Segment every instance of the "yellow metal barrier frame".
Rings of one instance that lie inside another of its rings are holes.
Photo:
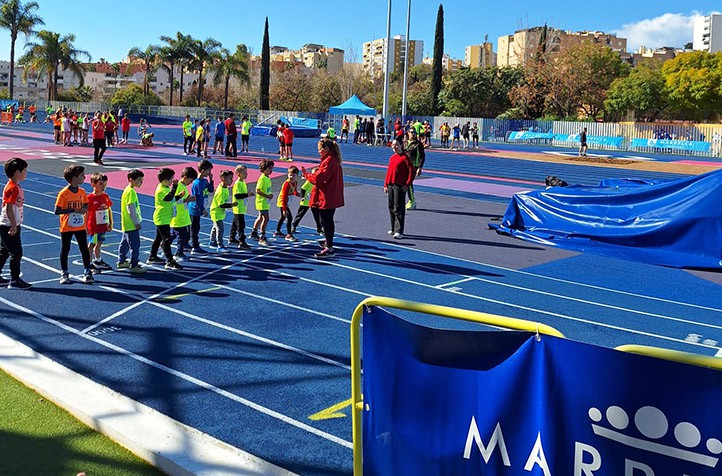
[[[371,297],[362,301],[355,309],[352,317],[350,333],[351,355],[352,417],[354,472],[354,476],[362,476],[362,428],[361,423],[364,406],[361,391],[361,364],[360,327],[364,309],[372,307],[385,307],[457,319],[514,330],[529,331],[564,338],[563,334],[551,326],[524,320],[449,307],[415,302],[385,297]],[[653,347],[636,345],[624,345],[615,348],[615,350],[719,370],[722,370],[722,359]]]
[[[539,323],[484,313],[443,306],[407,301],[385,297],[371,297],[362,301],[354,311],[351,323],[350,339],[351,351],[352,420],[354,471],[355,476],[362,476],[362,441],[361,424],[362,412],[364,408],[361,391],[361,365],[360,326],[364,308],[373,306],[397,309],[451,318],[515,330],[535,332],[564,338],[562,333],[552,327]]]

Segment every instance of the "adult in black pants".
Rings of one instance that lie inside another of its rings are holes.
[[[387,233],[395,239],[402,239],[403,237],[405,222],[405,197],[413,177],[413,167],[409,158],[406,154],[401,141],[395,139],[392,143],[391,147],[394,153],[390,158],[384,185],[384,192],[388,194],[388,206],[390,214],[391,228]]]
[[[344,206],[344,196],[343,173],[341,162],[341,154],[338,144],[330,138],[322,138],[318,144],[318,151],[321,161],[315,172],[309,174],[303,166],[302,172],[307,181],[315,185],[311,192],[310,207],[318,209],[321,224],[323,228],[325,239],[322,243],[324,249],[313,256],[322,259],[331,257],[335,254],[333,243],[335,230],[334,215],[336,209]]]
[[[101,119],[100,111],[96,112],[91,126],[92,128],[93,145],[94,149],[94,161],[96,164],[103,165],[102,158],[107,148],[105,134],[105,125]]]
[[[237,157],[237,128],[235,122],[235,118],[234,113],[230,113],[228,117],[225,122],[226,134],[227,142],[225,148],[225,157]]]

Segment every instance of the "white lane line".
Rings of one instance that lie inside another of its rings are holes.
[[[435,287],[440,289],[451,286],[459,284],[473,280],[474,279],[476,279],[472,277],[466,277],[466,278],[451,282],[442,284],[435,286]],[[366,254],[369,256],[375,256],[377,255]],[[429,267],[427,267],[431,270],[433,268]],[[449,275],[454,274],[452,273],[448,273]],[[421,266],[425,267],[426,266],[421,265]]]
[[[162,371],[200,387],[215,393],[285,423],[352,450],[352,443],[336,436],[318,429],[242,397],[192,376],[129,351],[123,348],[100,339],[80,332],[72,327],[5,299],[0,296],[0,302],[12,308],[32,316],[84,339]]]

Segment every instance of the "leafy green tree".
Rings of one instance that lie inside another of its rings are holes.
[[[495,117],[510,107],[509,93],[514,85],[518,84],[521,78],[521,70],[514,68],[508,68],[500,69],[494,66],[459,70],[448,76],[439,100],[448,111],[448,101],[460,100],[464,106],[461,111],[455,105],[454,109],[459,115],[477,117]]]
[[[270,50],[268,24],[268,18],[266,16],[261,55],[261,69],[259,106],[261,110],[269,110],[270,80]]]
[[[722,52],[712,54],[704,51],[696,51],[683,53],[665,63],[662,68],[669,94],[670,102],[673,108],[685,113],[687,117],[697,119],[705,119],[708,115],[722,112],[722,70]]]
[[[24,75],[31,74],[47,75],[48,83],[48,101],[56,100],[58,90],[58,74],[61,66],[65,71],[69,71],[79,77],[82,87],[84,69],[79,57],[85,57],[88,62],[92,58],[86,51],[77,49],[73,44],[76,38],[71,34],[62,37],[57,33],[43,30],[37,33],[37,42],[26,43],[26,52],[18,62],[25,67]]]
[[[224,88],[224,94],[223,109],[227,109],[228,105],[229,87],[231,78],[235,78],[242,83],[248,83],[250,78],[248,71],[248,51],[246,45],[240,44],[236,46],[236,51],[232,54],[225,48],[221,48],[218,59],[208,68],[215,73],[214,78],[214,86],[217,86],[223,82]]]
[[[88,86],[84,86],[80,87],[76,87],[65,90],[58,93],[58,100],[62,101],[73,102],[87,102],[91,101],[93,94],[92,89]]]
[[[662,71],[663,61],[651,59],[640,63],[630,71],[628,76],[616,79],[609,88],[605,102],[605,109],[612,119],[618,120],[630,111],[634,112],[636,120],[643,121],[653,121],[660,118],[664,113],[669,111],[669,92],[666,85],[666,81]]]
[[[438,8],[435,31],[435,36],[433,52],[431,94],[432,105],[436,113],[438,110],[438,100],[442,85],[443,64],[442,66],[444,47],[444,39],[443,18],[444,14],[443,9],[443,5],[440,4]]]
[[[217,57],[222,44],[213,38],[208,38],[204,41],[198,40],[191,41],[190,50],[192,57],[189,66],[195,69],[198,73],[197,101],[197,105],[201,106],[204,82],[204,71],[207,64],[212,64]]]
[[[112,106],[129,105],[162,105],[163,103],[159,97],[153,93],[148,94],[144,94],[143,90],[138,84],[129,84],[128,86],[120,90],[116,91],[111,100]]]
[[[0,28],[6,29],[10,31],[10,60],[9,83],[9,94],[12,99],[14,92],[15,45],[19,32],[28,36],[32,34],[35,27],[44,24],[43,20],[33,12],[39,8],[38,2],[29,2],[24,4],[19,0],[5,0],[0,9]]]
[[[310,110],[316,112],[322,112],[327,111],[330,107],[341,103],[346,98],[342,98],[341,85],[338,76],[326,73],[325,71],[320,71],[313,76],[312,87],[312,95],[310,105]]]
[[[299,111],[308,111],[311,109],[312,95],[312,78],[295,68],[274,75],[274,82],[270,91],[270,96],[269,100],[274,109],[280,110]]]
[[[140,60],[144,62],[144,82],[143,84],[144,94],[150,94],[150,80],[153,74],[157,69],[160,59],[160,47],[156,45],[148,45],[144,51],[137,47],[133,47],[128,53],[128,56]]]

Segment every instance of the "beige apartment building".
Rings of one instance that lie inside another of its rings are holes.
[[[442,56],[442,70],[452,73],[464,67],[464,63],[463,60],[451,58],[447,53]],[[423,64],[433,65],[433,58],[427,57],[423,59]]]
[[[270,50],[270,58],[272,62],[280,62],[294,65],[301,64],[310,70],[321,69],[326,69],[330,74],[339,71],[343,68],[344,60],[344,51],[338,48],[332,48],[317,44],[306,44],[301,49],[293,50],[280,46],[273,46]]]
[[[488,41],[488,35],[484,43],[479,45],[470,45],[465,48],[464,66],[472,69],[489,66],[495,66],[497,63],[497,55],[493,50],[493,44]]]
[[[498,38],[497,60],[497,66],[502,67],[522,65],[537,53],[543,33],[544,27],[534,27],[529,29],[519,30],[512,35],[503,36]],[[581,31],[577,32],[557,30],[549,27],[547,31],[546,51],[558,51],[565,46],[569,46],[586,41],[602,44],[609,47],[625,59],[629,57],[626,51],[627,43],[627,38],[619,38],[612,34],[596,31]]]
[[[405,35],[397,35],[392,38],[388,48],[385,38],[377,39],[363,44],[363,54],[362,63],[365,71],[373,78],[379,77],[383,76],[385,67],[386,55],[388,54],[390,58],[390,72],[402,72],[404,67],[406,55]],[[408,64],[409,68],[422,62],[423,46],[423,41],[419,40],[410,40],[408,56],[409,60]]]

